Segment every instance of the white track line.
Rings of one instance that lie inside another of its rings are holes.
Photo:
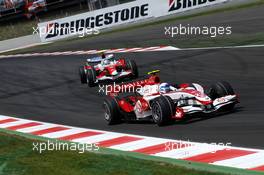
[[[97,54],[103,52],[108,53],[106,54],[115,53],[119,53],[138,52],[145,52],[166,51],[173,50],[177,50],[179,49],[171,46],[156,46],[154,47],[145,47],[137,48],[119,48],[115,49],[97,50],[78,51],[66,51],[60,52],[42,53],[33,53],[23,54],[5,55],[0,55],[0,59],[6,58],[17,57],[25,57],[42,56],[59,56],[66,55],[64,56],[71,55],[82,55]]]
[[[41,53],[22,54],[6,55],[0,55],[0,59],[6,58],[19,57],[24,57],[43,56],[59,56],[78,55],[82,55],[97,54],[102,52],[109,53],[121,53],[140,52],[148,52],[167,51],[185,51],[204,50],[211,50],[226,49],[230,49],[249,48],[255,48],[264,47],[264,45],[246,45],[242,46],[232,46],[214,47],[194,48],[178,48],[171,46],[160,46],[141,48],[125,48],[115,49],[97,50],[77,51],[67,51],[61,52]]]
[[[181,48],[178,50],[182,51],[186,51],[197,50],[211,50],[226,49],[232,49],[247,48],[255,48],[264,47],[264,43],[263,45],[250,45],[234,46],[230,46],[216,47],[212,47],[196,48]]]

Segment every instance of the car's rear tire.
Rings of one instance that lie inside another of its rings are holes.
[[[135,61],[133,60],[131,60],[127,59],[126,61],[126,65],[127,69],[131,70],[132,72],[132,78],[138,78],[138,68]]]
[[[167,96],[160,96],[153,101],[151,105],[152,112],[152,116],[153,120],[158,126],[162,126],[168,124],[172,119],[172,117],[175,113],[175,104],[171,98]]]
[[[85,70],[83,66],[82,65],[79,69],[79,73],[80,79],[82,84],[87,84],[87,76],[85,72]]]
[[[87,69],[87,82],[89,87],[93,87],[96,86],[96,82],[95,84],[96,80],[96,72],[94,68],[90,68],[92,69]]]
[[[214,84],[209,88],[209,92],[207,94],[212,100],[216,100],[215,99],[230,95],[235,95],[235,93],[232,87],[228,82],[222,81],[220,82],[218,82]],[[230,104],[225,106],[220,110],[228,111],[232,110],[234,108],[235,104]]]
[[[105,119],[108,123],[108,125],[111,125],[119,123],[121,121],[119,108],[116,98],[112,97],[106,97],[104,100],[103,104],[104,112],[104,117]]]

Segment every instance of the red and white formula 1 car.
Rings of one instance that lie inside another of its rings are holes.
[[[34,0],[32,1],[27,1],[27,8],[29,13],[35,13],[41,11],[42,11],[46,8],[46,4],[47,5],[45,0]]]
[[[134,60],[125,59],[123,58],[119,59],[115,59],[113,54],[109,54],[111,55],[106,55],[105,58],[99,57],[88,59],[85,65],[80,67],[79,72],[80,77],[82,85],[83,84],[87,84],[91,87],[96,86],[98,83],[108,81],[115,81],[126,78],[133,79],[138,77],[138,69],[136,64]]]
[[[127,84],[123,84],[116,88],[112,88],[112,90],[105,99],[103,104],[105,120],[110,124],[116,124],[123,120],[126,121],[150,120],[155,122],[159,126],[167,124],[174,120],[182,120],[189,114],[205,113],[206,114],[218,111],[229,111],[233,109],[236,103],[238,103],[238,98],[230,84],[226,82],[218,82],[205,89],[200,85],[195,83],[187,84],[183,84],[172,86],[165,83],[161,83],[158,75],[156,74],[160,71],[154,71],[150,73],[149,78]]]

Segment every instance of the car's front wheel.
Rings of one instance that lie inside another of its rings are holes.
[[[210,86],[209,91],[208,90],[207,94],[212,100],[216,100],[215,99],[230,95],[235,95],[235,93],[232,87],[229,83],[224,81],[219,81],[221,82],[218,82]],[[224,106],[224,108],[221,109],[227,111],[229,110],[232,110],[234,108],[235,104],[233,103],[231,104],[230,104],[226,106]]]
[[[79,73],[80,79],[82,84],[87,84],[87,76],[85,72],[85,70],[83,66],[82,65],[79,69]]]
[[[108,125],[111,125],[119,123],[121,121],[120,116],[119,107],[117,101],[114,97],[106,97],[103,103],[104,115],[105,120],[108,122]]]
[[[87,77],[88,85],[89,87],[93,87],[96,86],[96,72],[94,68],[90,68],[92,69],[87,69]]]
[[[162,126],[168,124],[172,119],[172,117],[175,113],[175,104],[171,98],[167,96],[160,96],[153,101],[151,105],[152,115],[153,120],[158,126]]]

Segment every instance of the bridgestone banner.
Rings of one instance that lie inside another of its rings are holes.
[[[42,42],[52,41],[74,36],[84,36],[88,34],[99,34],[101,29],[109,28],[123,24],[134,23],[143,20],[165,16],[178,13],[197,8],[203,7],[220,3],[227,1],[228,0],[136,0],[136,1],[106,8],[89,12],[76,15],[51,21],[40,23],[38,24],[39,34]]]

